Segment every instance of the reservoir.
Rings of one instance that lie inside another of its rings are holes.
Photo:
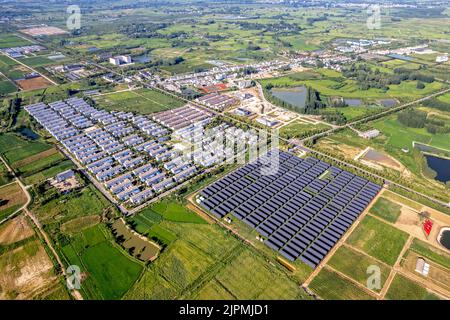
[[[297,107],[303,108],[305,105],[307,91],[305,87],[301,86],[302,87],[286,88],[272,88],[271,92],[273,96],[274,96],[283,101]]]
[[[361,106],[362,102],[360,99],[345,99],[344,102],[345,100],[346,105],[351,106],[349,107],[354,107]]]
[[[450,250],[450,228],[442,228],[438,237],[438,239],[439,243],[445,247],[446,249]]]
[[[24,137],[31,140],[37,140],[39,137],[39,135],[30,129],[25,127],[23,127],[19,129],[19,133]]]
[[[446,183],[450,180],[450,160],[445,158],[441,158],[436,156],[429,155],[425,155],[427,162],[428,166],[437,173],[435,179],[441,182]]]

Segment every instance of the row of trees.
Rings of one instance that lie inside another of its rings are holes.
[[[425,128],[429,133],[436,134],[443,134],[450,133],[450,126],[443,120],[439,118],[432,117],[428,117],[428,113],[424,111],[413,109],[408,109],[403,111],[398,114],[398,121],[404,125],[409,127],[416,128]]]

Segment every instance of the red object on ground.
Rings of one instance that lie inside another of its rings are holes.
[[[423,224],[423,229],[426,235],[429,236],[431,232],[433,224],[432,220],[426,219]]]
[[[227,85],[223,83],[218,83],[220,84],[217,84],[200,88],[200,89],[206,93],[216,92],[219,91],[223,91],[228,89]]]

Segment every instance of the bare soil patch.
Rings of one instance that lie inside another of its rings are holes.
[[[14,243],[25,239],[30,237],[34,234],[34,230],[30,226],[24,216],[19,216],[5,223],[4,225],[0,226],[0,245],[6,245]]]

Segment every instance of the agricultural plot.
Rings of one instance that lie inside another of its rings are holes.
[[[369,212],[379,217],[384,219],[389,222],[394,223],[396,222],[401,213],[401,206],[381,196],[371,208]]]
[[[104,197],[96,188],[90,185],[79,191],[59,197],[41,206],[36,210],[36,214],[42,223],[51,226],[53,225],[58,227],[60,223],[66,222],[72,219],[84,216],[101,215],[106,208],[110,207],[110,203]],[[61,203],[65,203],[62,207]]]
[[[5,77],[0,77],[0,95],[5,95],[16,91],[16,87],[10,80],[3,78]]]
[[[31,42],[21,37],[15,36],[17,35],[7,34],[4,34],[0,35],[0,49],[6,48],[24,46],[33,44]]]
[[[14,134],[7,133],[0,135],[0,149],[9,163],[14,166],[16,162],[37,154],[52,148],[47,144],[40,141],[33,141],[25,140]]]
[[[366,216],[360,223],[347,240],[347,243],[365,252],[369,255],[391,266],[394,265],[408,237],[408,234],[393,227],[371,216]]]
[[[394,279],[390,286],[386,295],[386,299],[397,300],[437,300],[440,298],[415,282],[401,275],[397,274]]]
[[[140,90],[116,92],[101,95],[95,97],[96,103],[102,108],[109,110],[132,112],[143,114],[147,114],[177,108],[185,104],[183,101],[177,99],[154,90],[148,89],[138,89]]]
[[[106,228],[101,223],[69,237],[69,243],[64,245],[61,249],[68,265],[74,264],[80,266],[81,272],[86,275],[82,282],[82,287],[81,292],[86,298],[97,299],[120,299],[138,278],[142,270],[142,266],[135,261],[130,259],[112,240]]]
[[[0,186],[1,186],[10,182],[12,178],[8,172],[8,171],[5,165],[0,160]]]
[[[231,263],[222,269],[215,277],[216,282],[228,293],[235,299],[244,300],[249,300],[254,299],[258,300],[273,299],[302,299],[301,289],[296,282],[280,276],[280,271],[271,269],[262,258],[254,255],[249,250],[245,250],[230,262]],[[202,289],[198,294],[200,299],[205,294]],[[208,287],[204,290],[211,290]]]
[[[349,247],[344,245],[339,248],[329,261],[328,265],[340,272],[350,277],[359,283],[365,286],[367,285],[367,280],[368,276],[367,271],[370,266],[374,265],[379,267],[381,276],[380,287],[375,291],[379,292],[383,286],[390,272],[390,268],[369,256],[365,255],[354,250]]]
[[[44,181],[57,175],[57,174],[70,169],[75,169],[75,165],[69,160],[64,160],[62,161],[61,161],[56,164],[52,164],[51,166],[31,175],[24,177],[24,180],[27,185],[32,185]]]
[[[0,187],[0,220],[12,214],[22,207],[26,203],[27,199],[26,195],[23,192],[18,183],[15,183]]]
[[[1,251],[0,258],[0,268],[2,272],[0,276],[0,299],[32,299],[36,297],[38,293],[50,291],[61,286],[58,276],[54,270],[52,261],[49,258],[44,248],[39,241],[33,237],[21,240],[5,246],[0,244]],[[66,300],[69,295],[65,294]]]
[[[301,121],[295,121],[283,127],[280,130],[280,135],[284,138],[289,139],[294,138],[298,138],[300,139],[311,135],[317,133],[325,131],[331,127],[327,125],[322,123],[314,124]]]
[[[15,162],[14,166],[19,174],[25,176],[29,176],[37,173],[45,169],[47,169],[58,163],[62,161],[65,157],[55,149],[50,149],[45,151],[24,159],[20,161]]]
[[[308,287],[315,292],[320,298],[330,300],[370,300],[375,299],[350,281],[342,277],[336,273],[324,267],[317,276],[313,280]]]

